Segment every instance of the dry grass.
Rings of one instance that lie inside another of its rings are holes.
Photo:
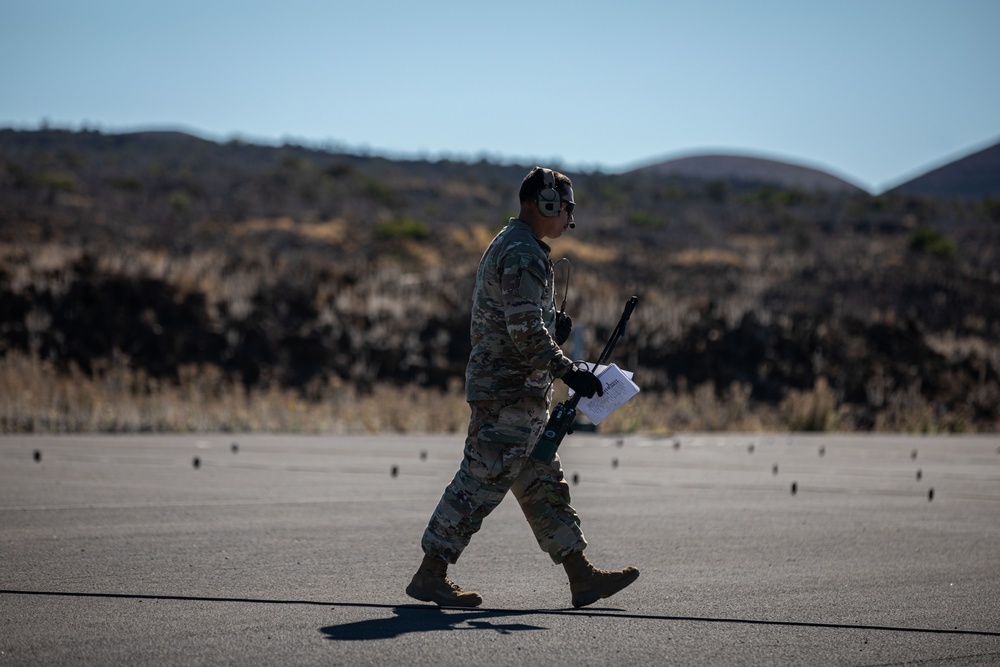
[[[246,390],[213,365],[183,366],[179,383],[158,382],[120,357],[105,360],[92,376],[73,368],[66,375],[36,356],[9,350],[0,358],[0,432],[179,431],[354,433],[397,432],[463,432],[469,413],[460,385],[446,391],[376,384],[368,394],[334,379],[329,386],[309,388],[310,401],[293,389]],[[402,322],[422,321],[427,309],[465,301],[476,260],[495,234],[484,225],[449,229],[448,238],[461,262],[449,261],[437,248],[405,239],[397,246],[410,260],[388,255],[369,260],[347,259],[358,281],[349,283],[316,279],[320,271],[341,271],[342,264],[295,252],[275,253],[250,241],[258,234],[286,233],[335,246],[347,231],[342,221],[303,223],[280,218],[242,223],[246,244],[234,248],[208,248],[181,254],[143,247],[89,248],[98,271],[106,275],[155,278],[175,288],[178,294],[204,294],[210,313],[222,305],[237,319],[249,313],[254,295],[283,281],[315,285],[315,306],[323,322],[344,313],[371,318],[370,336]],[[791,391],[779,406],[752,402],[747,385],[717,388],[710,383],[661,393],[643,392],[602,424],[601,432],[666,434],[681,431],[850,430],[853,416],[822,377],[810,391]],[[991,407],[1000,402],[996,383],[984,380],[970,390],[968,404],[949,411],[922,398],[918,385],[903,387],[881,386],[875,377],[870,383],[873,430],[900,432],[947,432],[1000,429],[1000,424],[976,423],[977,405]],[[690,266],[742,266],[751,269],[735,293],[717,299],[716,308],[731,326],[755,307],[755,295],[810,260],[749,239],[740,239],[739,253],[718,249],[680,252],[667,261]],[[8,285],[15,293],[34,288],[60,294],[71,288],[72,266],[88,252],[79,245],[49,241],[0,244],[0,265],[6,268]],[[668,286],[644,291],[631,330],[648,337],[654,347],[682,335],[692,314],[702,311],[705,293],[679,293]],[[629,286],[606,280],[601,271],[578,271],[572,277],[569,309],[579,308],[578,325],[616,322]],[[1000,346],[987,336],[945,334],[927,336],[930,346],[951,360],[977,359],[984,373],[1000,366]],[[555,244],[553,256],[567,255],[586,264],[620,261],[616,250],[571,239]],[[51,314],[33,309],[24,321],[31,336],[47,330]],[[619,351],[623,367],[637,368],[628,339]],[[587,347],[599,349],[602,342],[586,339]],[[558,273],[557,287],[564,290],[564,273]]]
[[[577,261],[594,264],[604,264],[619,261],[621,257],[621,249],[584,241],[569,237],[562,237],[551,242],[552,258],[571,257]],[[482,225],[473,225],[469,227],[452,228],[447,231],[447,237],[450,244],[460,249],[462,256],[478,259],[496,235],[499,230],[490,230]]]
[[[737,384],[732,385],[720,398],[711,384],[707,383],[695,387],[692,391],[684,390],[657,394],[641,392],[628,403],[604,420],[600,426],[601,431],[607,433],[646,433],[656,435],[665,435],[677,432],[707,432],[711,431],[758,432],[787,430],[774,409],[761,405],[751,405],[749,398],[749,387]]]
[[[738,268],[742,267],[744,262],[743,257],[735,252],[712,248],[714,249],[690,249],[679,252],[672,256],[671,261],[675,265],[688,268],[699,266],[729,266]]]
[[[560,238],[551,242],[552,254],[553,258],[570,257],[578,261],[599,265],[618,261],[621,256],[621,249],[582,241],[572,238]]]
[[[845,421],[846,411],[838,404],[834,394],[825,378],[819,376],[811,392],[792,390],[781,404],[780,409],[788,426],[789,430],[822,432],[839,430]]]
[[[284,218],[252,220],[234,224],[231,234],[237,238],[269,232],[278,231],[295,234],[304,238],[328,244],[332,246],[337,246],[345,242],[349,233],[348,222],[342,219],[311,223],[297,223],[290,218]]]
[[[124,432],[261,432],[359,434],[388,433],[464,433],[469,414],[461,386],[455,384],[446,391],[379,385],[365,395],[346,385],[321,388],[319,400],[304,400],[298,392],[273,387],[269,390],[248,392],[241,385],[230,383],[215,366],[184,366],[179,384],[162,383],[130,368],[125,358],[115,357],[90,378],[74,368],[68,375],[58,373],[51,365],[32,356],[12,351],[0,359],[0,433]],[[749,386],[734,384],[719,394],[711,384],[657,394],[642,392],[600,424],[601,433],[641,433],[664,435],[679,432],[726,432],[838,431],[846,425],[846,409],[838,404],[828,385],[821,379],[812,391],[794,392],[777,408],[750,401]],[[962,415],[937,414],[914,389],[891,395],[875,426],[875,431],[928,433],[962,431]],[[565,397],[564,391],[557,394],[557,401]]]
[[[241,385],[229,383],[215,366],[190,366],[183,368],[179,385],[161,383],[132,368],[120,357],[103,367],[94,379],[74,369],[67,375],[59,374],[50,364],[28,355],[12,351],[0,359],[0,432],[277,432],[300,433],[458,432],[467,428],[468,410],[462,391],[439,392],[381,386],[365,396],[347,386],[327,387],[322,401],[306,401],[296,392],[274,388],[264,391],[246,392]]]
[[[499,230],[490,230],[484,225],[472,225],[467,227],[454,227],[446,231],[448,242],[459,250],[463,256],[479,257],[485,250]]]

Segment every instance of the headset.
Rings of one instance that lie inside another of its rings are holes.
[[[555,179],[554,174],[551,170],[542,168],[543,178],[543,188],[538,192],[537,201],[539,210],[543,216],[550,217],[556,217],[560,214],[561,200],[562,198],[555,186]]]

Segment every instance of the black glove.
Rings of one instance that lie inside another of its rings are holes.
[[[563,312],[560,311],[556,313],[555,339],[558,345],[561,345],[567,341],[570,335],[572,328],[572,321],[571,317]]]
[[[576,392],[587,398],[592,398],[596,392],[597,396],[603,396],[603,387],[601,381],[592,372],[574,369],[564,375],[561,379],[572,389]]]

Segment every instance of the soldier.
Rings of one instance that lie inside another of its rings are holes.
[[[578,369],[559,347],[570,336],[572,318],[556,311],[553,268],[545,238],[557,238],[574,225],[574,195],[570,179],[558,172],[536,166],[526,175],[519,190],[520,211],[489,245],[478,268],[472,307],[471,330],[472,350],[466,372],[466,391],[472,414],[462,464],[432,515],[422,537],[423,561],[405,591],[410,597],[447,606],[475,607],[482,603],[482,597],[453,583],[447,576],[447,566],[456,562],[487,515],[495,509],[509,490],[515,495],[541,549],[568,572],[573,607],[585,606],[622,590],[636,579],[640,572],[632,566],[615,572],[595,569],[582,553],[587,545],[557,456],[550,465],[529,456],[547,421],[554,379],[559,379],[583,396],[603,395],[600,381],[588,370]]]

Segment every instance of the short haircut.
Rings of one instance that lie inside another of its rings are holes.
[[[521,204],[537,199],[538,194],[544,187],[544,168],[537,166],[531,169],[522,181],[519,192],[519,200]],[[572,182],[568,177],[557,171],[552,170],[557,190],[563,195],[567,194],[568,188],[572,188]]]

